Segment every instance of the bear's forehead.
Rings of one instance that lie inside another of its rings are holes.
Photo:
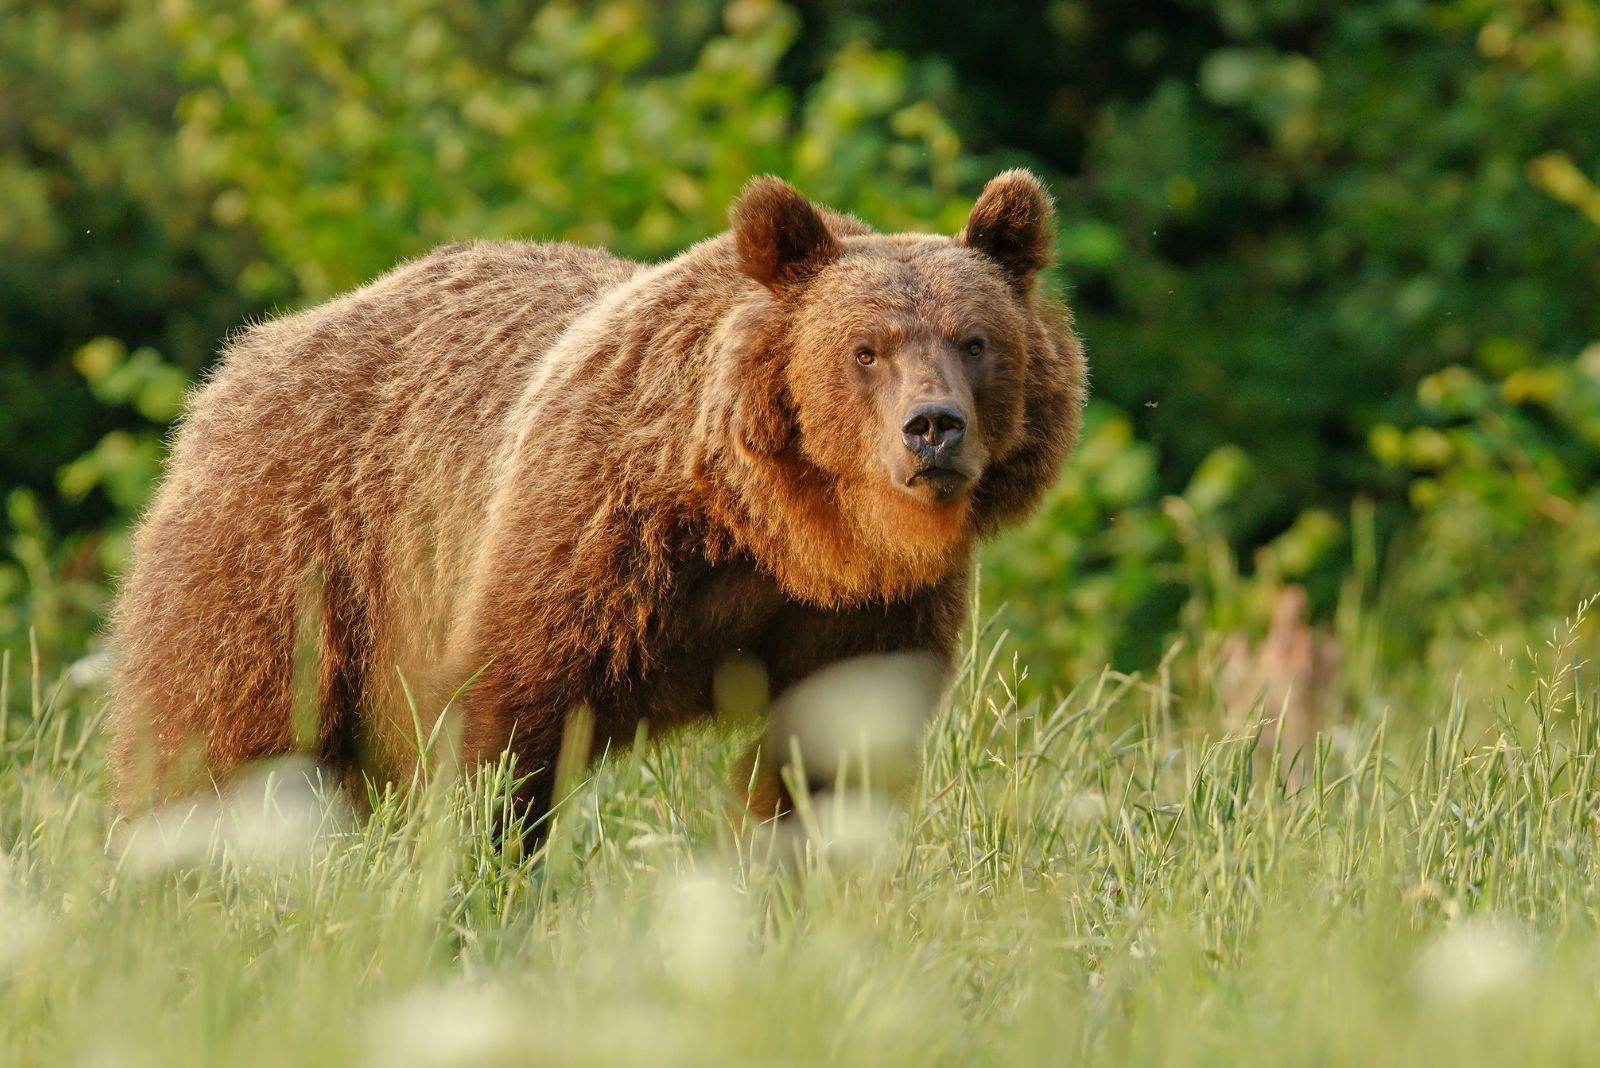
[[[843,253],[817,280],[832,300],[846,302],[871,316],[896,317],[915,319],[956,317],[965,318],[986,308],[993,310],[1011,303],[1011,292],[998,270],[981,255],[941,235],[900,234],[854,237],[843,240]]]
[[[982,285],[1000,280],[999,271],[980,254],[942,235],[896,234],[847,238],[842,243],[842,253],[834,264],[842,275],[886,281],[899,280],[909,283]]]
[[[950,253],[966,251],[951,238],[938,234],[910,233],[891,234],[864,234],[844,237],[841,241],[845,260],[879,260],[885,262],[913,263],[933,259],[942,259]]]

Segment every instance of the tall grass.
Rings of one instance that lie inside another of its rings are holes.
[[[709,730],[613,756],[563,801],[543,848],[522,858],[492,847],[494,775],[469,784],[446,778],[379,798],[371,818],[353,820],[294,763],[263,770],[232,803],[157,826],[116,824],[109,808],[93,687],[10,677],[12,713],[0,749],[0,1065],[561,1065],[604,1064],[1428,1063],[1587,1062],[1599,1044],[1600,702],[1575,659],[1572,627],[1517,659],[1517,687],[1488,702],[1452,678],[1437,679],[1424,706],[1389,707],[1374,677],[1369,701],[1296,758],[1266,751],[1261,716],[1231,732],[1165,681],[1103,674],[1056,701],[1028,700],[995,644],[978,640],[930,737],[917,796],[890,821],[836,811],[797,862],[762,837],[736,834],[723,797],[736,742]]]

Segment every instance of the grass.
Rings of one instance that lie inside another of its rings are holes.
[[[1100,675],[1058,702],[1019,701],[1015,675],[985,641],[976,646],[933,733],[917,796],[895,820],[848,818],[818,799],[819,842],[799,864],[779,862],[731,833],[720,783],[734,759],[734,741],[709,731],[611,758],[564,802],[545,848],[524,859],[497,854],[486,831],[493,786],[440,780],[381,803],[370,821],[343,820],[292,765],[264,771],[244,803],[162,835],[113,823],[92,687],[16,680],[0,761],[0,1065],[498,1065],[943,1064],[1580,1063],[1600,1040],[1599,703],[1564,633],[1516,663],[1517,688],[1489,701],[1447,677],[1395,708],[1371,679],[1369,699],[1288,771],[1258,744],[1260,725],[1232,732],[1162,680]]]

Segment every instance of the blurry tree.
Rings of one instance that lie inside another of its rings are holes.
[[[1577,359],[1543,357],[1519,338],[1487,340],[1470,363],[1450,366],[1422,380],[1416,391],[1423,418],[1411,426],[1379,425],[1371,434],[1372,451],[1385,464],[1403,474],[1417,518],[1395,547],[1386,607],[1393,655],[1417,655],[1460,666],[1474,659],[1502,660],[1519,652],[1529,633],[1542,640],[1584,599],[1600,591],[1600,341],[1587,346]]]
[[[73,352],[99,334],[157,346],[191,374],[201,368],[220,336],[257,307],[238,295],[235,282],[252,245],[249,233],[222,231],[209,219],[215,189],[183,165],[173,133],[173,110],[181,91],[173,72],[177,54],[153,5],[115,0],[77,0],[69,4],[0,0],[0,485],[48,489],[56,469],[112,429],[150,425],[133,414],[99,406],[72,363]],[[97,499],[73,513],[74,525],[85,526],[106,516],[106,503]]]
[[[726,206],[749,175],[771,170],[882,227],[955,231],[982,180],[1011,162],[1040,167],[1060,198],[1059,270],[1089,343],[1097,397],[1083,448],[1039,520],[986,553],[986,589],[1009,602],[1030,657],[1066,673],[1149,662],[1174,630],[1262,625],[1274,588],[1292,579],[1326,612],[1351,548],[1338,520],[1361,493],[1385,503],[1386,528],[1415,517],[1416,604],[1465,582],[1483,616],[1568,595],[1590,557],[1548,511],[1584,517],[1599,446],[1513,381],[1557,380],[1551,404],[1586,395],[1580,353],[1599,323],[1600,3],[1479,0],[1020,2],[765,0],[570,3],[559,0],[0,0],[0,486],[7,486],[12,563],[0,565],[0,633],[31,619],[93,614],[96,565],[117,566],[128,520],[149,490],[180,381],[199,372],[226,331],[251,318],[324,299],[442,241],[476,237],[561,238],[662,258],[725,226]],[[1567,552],[1497,605],[1494,583],[1468,566],[1478,535],[1514,555],[1539,545]],[[1475,414],[1437,408],[1446,385],[1468,375],[1499,400]],[[1541,511],[1512,458],[1524,453],[1550,493]],[[1449,443],[1449,462],[1421,471],[1414,462],[1437,440]]]
[[[193,0],[173,25],[186,76],[198,86],[180,102],[178,142],[186,159],[221,188],[212,213],[259,236],[262,252],[243,277],[249,296],[264,301],[311,301],[348,288],[443,240],[503,236],[567,239],[650,259],[665,257],[726,226],[726,208],[751,174],[783,171],[819,198],[846,205],[888,226],[960,225],[960,193],[979,175],[933,102],[942,88],[897,54],[844,47],[800,99],[775,82],[775,69],[798,32],[793,12],[771,0],[661,7],[631,0],[588,6],[509,3],[469,9],[441,0],[397,0],[381,4],[326,0],[292,5]]]
[[[1439,367],[1466,359],[1489,337],[1518,336],[1540,352],[1575,352],[1592,337],[1600,314],[1600,234],[1539,187],[1600,168],[1600,6],[1590,0],[1548,4],[1506,0],[1371,0],[1331,5],[1310,0],[958,2],[804,0],[800,9],[822,38],[811,54],[825,57],[838,39],[861,37],[949,65],[960,86],[953,118],[977,154],[1022,154],[1065,176],[1058,189],[1065,218],[1060,250],[1091,347],[1097,392],[1130,413],[1138,436],[1157,444],[1162,485],[1177,489],[1220,444],[1240,444],[1256,465],[1236,536],[1247,546],[1283,530],[1308,504],[1341,507],[1354,491],[1384,484],[1361,443],[1373,422],[1415,411],[1413,383]]]

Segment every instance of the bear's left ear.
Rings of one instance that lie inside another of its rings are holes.
[[[1053,257],[1054,222],[1052,201],[1038,179],[1027,170],[1013,169],[996,176],[988,183],[972,209],[965,227],[956,239],[958,243],[982,253],[999,265],[1020,293],[1030,290],[1036,272],[1049,265]]]
[[[772,289],[804,281],[839,256],[842,247],[815,206],[792,186],[774,176],[752,178],[730,211],[740,268],[748,276]]]

